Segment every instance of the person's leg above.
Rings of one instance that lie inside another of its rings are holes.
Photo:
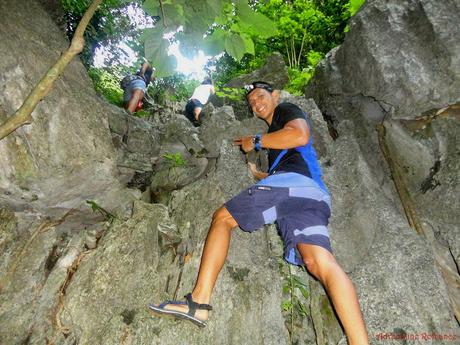
[[[143,98],[146,91],[146,84],[144,80],[142,79],[136,79],[132,81],[131,82],[128,87],[128,90],[130,97],[126,105],[125,105],[127,110],[132,113],[135,112],[138,104]]]
[[[322,283],[331,299],[337,314],[345,330],[350,345],[369,345],[368,336],[363,318],[355,289],[351,281],[347,275],[336,261],[332,254],[327,250],[319,245],[299,243],[297,248],[308,271]]]
[[[132,89],[132,94],[130,99],[127,105],[127,108],[126,108],[129,112],[133,113],[136,111],[139,101],[143,99],[144,95],[144,91],[141,89],[134,89],[133,91]]]

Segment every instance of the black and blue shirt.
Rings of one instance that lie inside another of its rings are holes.
[[[275,109],[271,124],[268,129],[268,133],[274,132],[283,128],[289,122],[295,119],[304,119],[310,129],[309,141],[306,145],[290,149],[269,149],[268,157],[269,159],[269,174],[271,175],[277,172],[292,172],[306,176],[314,180],[323,190],[328,191],[321,179],[321,171],[315,150],[314,151],[310,124],[306,114],[297,106],[289,102],[285,102],[279,104]]]

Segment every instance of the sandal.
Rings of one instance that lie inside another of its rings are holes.
[[[206,327],[206,322],[195,317],[196,310],[206,310],[211,311],[213,306],[206,304],[201,304],[194,302],[192,298],[191,293],[190,293],[185,296],[186,301],[166,301],[157,306],[149,303],[149,308],[154,312],[161,315],[170,315],[180,319],[184,319],[188,320],[201,327]],[[164,309],[164,307],[169,304],[178,305],[187,305],[189,309],[188,313],[175,310]]]

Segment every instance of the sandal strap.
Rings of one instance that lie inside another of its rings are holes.
[[[187,305],[187,302],[181,301],[166,301],[157,306],[160,308],[164,308],[166,305],[170,304],[175,305]]]
[[[190,293],[185,296],[187,305],[188,305],[189,309],[188,315],[193,316],[195,316],[196,310],[207,310],[209,311],[213,309],[211,305],[207,304],[200,304],[193,301],[191,293]]]

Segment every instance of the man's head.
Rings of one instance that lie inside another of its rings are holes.
[[[246,98],[249,106],[256,116],[270,123],[272,119],[274,111],[278,103],[279,95],[277,91],[273,89],[271,85],[265,82],[257,81],[245,86],[246,94]]]

